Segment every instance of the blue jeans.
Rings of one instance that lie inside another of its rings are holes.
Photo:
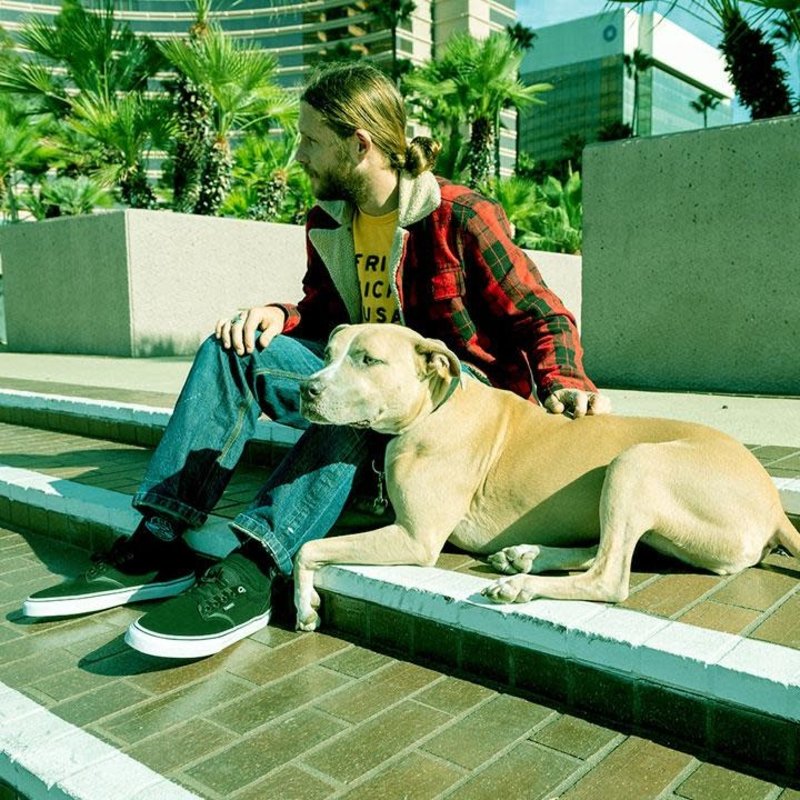
[[[202,525],[222,495],[262,412],[277,422],[305,430],[300,439],[273,472],[250,507],[233,519],[233,529],[261,541],[283,574],[291,574],[293,556],[304,542],[326,536],[347,503],[357,472],[369,462],[381,441],[370,431],[346,427],[310,425],[299,413],[300,382],[321,367],[324,344],[277,336],[266,349],[242,356],[226,349],[212,336],[201,345],[168,425],[154,453],[133,504],[139,511],[160,513],[194,528]]]

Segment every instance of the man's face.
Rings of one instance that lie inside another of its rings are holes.
[[[300,141],[296,158],[309,177],[315,197],[320,200],[346,200],[357,203],[361,192],[362,180],[356,169],[356,164],[347,139],[343,139],[325,124],[321,115],[310,105],[300,102],[299,123]]]

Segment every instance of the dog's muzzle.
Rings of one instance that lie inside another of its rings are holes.
[[[322,392],[322,385],[320,381],[313,378],[303,381],[300,385],[301,413],[305,415],[311,414],[313,416],[313,410],[316,403]]]
[[[324,389],[323,382],[312,377],[300,384],[300,396],[301,400],[300,411],[309,421],[320,424],[346,425],[358,428],[370,428],[370,419],[348,420],[341,420],[333,421],[326,412],[319,409]]]
[[[322,391],[322,383],[313,377],[304,381],[300,385],[301,400],[307,403],[311,403],[318,398]]]

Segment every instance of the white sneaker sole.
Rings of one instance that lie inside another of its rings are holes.
[[[169,598],[177,595],[194,585],[196,576],[190,575],[176,580],[105,591],[87,595],[67,596],[55,598],[29,598],[24,601],[22,611],[26,616],[34,618],[62,617],[96,612],[124,605],[128,603]]]
[[[125,636],[125,642],[134,649],[148,655],[167,658],[183,658],[188,659],[205,657],[215,654],[237,642],[266,627],[270,618],[270,610],[224,633],[201,636],[172,636],[156,633],[140,626],[138,620],[130,624]]]

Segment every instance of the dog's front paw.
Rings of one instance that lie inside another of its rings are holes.
[[[312,610],[310,614],[302,617],[298,614],[296,621],[296,631],[312,632],[318,629],[322,620],[316,611]]]
[[[527,575],[517,575],[512,577],[502,578],[489,585],[482,590],[481,594],[493,602],[500,604],[529,602],[539,596],[536,592],[534,582]]]
[[[540,554],[540,547],[533,545],[519,545],[505,548],[489,557],[489,562],[494,569],[501,573],[511,575],[519,573],[530,573],[534,571],[534,563]]]
[[[321,623],[321,618],[317,612],[321,602],[319,595],[313,586],[313,573],[310,572],[296,576],[295,581],[296,630],[309,632],[317,630]]]

